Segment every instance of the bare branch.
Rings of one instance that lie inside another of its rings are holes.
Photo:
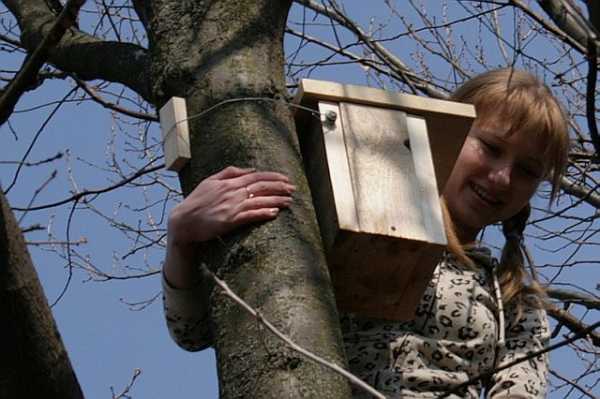
[[[594,329],[589,330],[589,326],[587,326],[566,310],[560,309],[554,306],[550,305],[547,309],[548,314],[567,327],[573,332],[577,334],[585,332],[582,336],[588,335],[594,345],[600,348],[600,334],[594,331]],[[599,322],[595,324],[599,324]]]
[[[596,208],[600,210],[600,194],[594,193],[594,191],[587,189],[566,177],[562,177],[560,184],[562,190],[567,193],[581,199]]]
[[[129,399],[133,397],[129,396],[129,392],[132,388],[135,383],[136,379],[141,375],[142,371],[141,369],[136,368],[129,383],[128,384],[119,395],[115,394],[114,389],[112,386],[110,387],[112,396],[112,399]]]
[[[248,313],[254,317],[275,335],[284,342],[291,348],[297,352],[307,357],[313,361],[341,375],[355,385],[365,391],[377,398],[386,399],[385,396],[358,378],[341,367],[324,359],[305,349],[299,346],[267,320],[258,311],[253,308],[233,292],[226,283],[209,270],[205,264],[201,264],[200,267],[202,273],[215,282],[215,284],[221,288],[223,294],[235,301],[239,305]]]
[[[549,370],[550,374],[572,386],[581,392],[588,397],[592,399],[597,399],[598,397],[594,395],[590,392],[584,388],[572,381],[564,377],[553,370]]]
[[[323,47],[356,62],[364,66],[372,69],[382,74],[387,75],[396,80],[403,80],[403,78],[392,68],[388,70],[386,65],[364,57],[361,57],[351,52],[344,48],[340,48],[308,35],[290,28],[286,28],[286,33],[293,35],[315,44]],[[414,85],[429,96],[433,98],[444,99],[448,99],[448,94],[440,89],[435,87],[431,84],[424,85],[421,83],[413,82]]]
[[[568,0],[538,0],[539,4],[547,14],[561,30],[565,32],[581,46],[587,50],[589,40],[596,40],[594,32],[590,30],[589,23],[580,13]]]
[[[596,329],[600,327],[600,321],[599,321],[576,333],[572,336],[557,343],[540,350],[527,354],[529,355],[522,356],[508,363],[489,372],[483,373],[470,379],[463,383],[456,386],[440,396],[439,399],[446,398],[453,394],[455,394],[462,389],[471,385],[478,381],[488,378],[492,374],[512,367],[520,363],[552,351],[567,345],[584,337],[591,333]]]
[[[128,183],[133,181],[139,177],[157,170],[164,168],[164,163],[156,166],[148,168],[142,168],[132,175],[123,180],[105,188],[94,190],[88,190],[80,192],[66,199],[56,202],[35,207],[23,208],[14,207],[12,210],[21,211],[32,211],[56,207],[71,202],[77,202],[86,196],[100,194],[108,192],[125,185]]]
[[[65,102],[76,90],[76,88],[73,88],[59,101],[42,124],[36,133],[30,145],[26,151],[15,173],[11,182],[8,186],[4,192],[7,194],[12,188],[16,183],[23,166],[25,165],[25,162],[42,132],[46,130],[44,129],[59,109]]]
[[[598,132],[596,117],[596,109],[595,105],[596,99],[596,87],[598,67],[597,56],[597,46],[593,37],[595,34],[588,39],[588,75],[587,82],[586,105],[586,113],[589,131],[590,131],[590,137],[596,153],[600,157],[600,136]]]
[[[141,22],[144,26],[144,27],[148,28],[148,25],[151,18],[151,13],[150,15],[151,10],[148,5],[148,1],[140,0],[132,0],[133,5],[136,13]]]
[[[586,0],[589,15],[590,21],[594,27],[597,35],[600,31],[600,4],[598,1],[592,0]]]
[[[48,61],[55,65],[63,71],[76,74],[80,79],[89,80],[100,79],[123,84],[136,92],[149,102],[151,98],[150,81],[148,77],[149,57],[147,50],[135,44],[110,41],[105,41],[78,30],[71,28],[68,32],[49,54]],[[40,43],[47,33],[51,22],[55,20],[55,15],[44,0],[2,0],[6,6],[16,18],[21,29],[21,42],[27,50],[32,51]]]
[[[427,94],[435,96],[441,92],[432,86],[425,80],[420,77],[415,73],[402,61],[378,42],[372,39],[356,24],[352,21],[344,14],[335,9],[321,5],[312,0],[293,0],[318,13],[332,19],[352,32],[379,58],[391,68],[407,85],[415,87]]]
[[[563,41],[567,44],[581,53],[584,54],[587,52],[587,45],[582,44],[569,35],[568,33],[561,29],[560,25],[557,27],[551,24],[545,19],[541,16],[535,12],[527,5],[523,1],[519,0],[510,0],[510,3],[517,7],[527,15],[534,21],[539,25]]]
[[[572,303],[584,306],[590,309],[600,310],[600,299],[593,297],[593,296],[574,291],[562,289],[555,288],[551,288],[546,291],[549,296],[554,299],[560,300],[564,302]]]
[[[75,22],[80,8],[85,2],[85,0],[69,0],[65,5],[63,9],[52,25],[48,32],[40,42],[30,56],[26,58],[24,65],[2,94],[0,98],[0,126],[5,122],[12,113],[16,104],[24,92],[33,89],[36,85],[36,79],[38,72],[46,61],[51,50],[62,38],[66,32]]]
[[[92,88],[83,81],[74,76],[72,76],[77,83],[90,97],[94,101],[106,108],[131,117],[147,121],[158,122],[158,117],[152,115],[131,110],[120,106],[104,99]]]

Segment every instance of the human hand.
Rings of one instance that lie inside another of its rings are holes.
[[[250,223],[272,219],[278,215],[279,209],[289,207],[292,201],[291,195],[295,189],[286,176],[275,172],[259,172],[252,169],[246,169],[230,166],[200,182],[188,197],[174,208],[169,216],[168,227],[168,237],[175,246],[190,246],[195,242],[206,241],[227,233],[239,226]]]

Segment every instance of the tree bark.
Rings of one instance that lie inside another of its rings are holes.
[[[20,230],[1,189],[0,192],[0,325],[2,330],[0,365],[0,398],[83,398],[82,392],[57,329],[50,309],[27,250]]]
[[[283,33],[291,1],[270,0],[174,1],[154,0],[146,11],[151,16],[149,34],[151,43],[153,96],[159,100],[158,107],[172,96],[186,97],[190,121],[192,160],[179,174],[186,196],[200,180],[228,165],[279,171],[288,175],[298,188],[294,204],[289,211],[282,211],[276,220],[242,230],[202,247],[198,262],[205,262],[239,295],[300,345],[338,364],[345,365],[336,309],[317,224],[307,183],[304,174],[293,121],[287,104],[284,74]],[[300,397],[345,398],[350,396],[349,384],[340,377],[308,361],[287,348],[236,305],[213,290],[209,299],[214,341],[217,356],[221,398],[293,398]],[[236,101],[220,105],[212,111],[199,115],[212,106],[231,99]]]

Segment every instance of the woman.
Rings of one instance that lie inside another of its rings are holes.
[[[541,398],[545,396],[547,363],[546,356],[534,358],[499,372],[492,372],[498,367],[547,345],[549,334],[546,316],[542,308],[543,290],[525,270],[520,244],[530,210],[529,201],[543,179],[551,180],[553,188],[551,198],[555,196],[567,159],[568,140],[566,119],[552,93],[533,76],[523,71],[501,69],[482,74],[467,82],[454,93],[453,100],[475,104],[478,116],[465,142],[443,194],[453,226],[449,226],[449,236],[457,239],[440,262],[417,310],[415,319],[409,322],[392,322],[361,317],[350,314],[341,315],[342,332],[351,371],[386,395],[392,397],[434,398],[483,373],[489,373],[489,378],[476,382],[448,397],[478,398],[483,389],[490,398]],[[191,195],[172,211],[169,221],[169,241],[163,281],[167,319],[172,335],[181,346],[191,348],[206,345],[202,333],[186,327],[181,321],[195,309],[190,291],[185,290],[193,285],[194,277],[190,263],[192,242],[211,239],[243,224],[275,218],[280,209],[289,206],[294,187],[285,176],[272,172],[259,172],[230,167],[201,182]],[[491,256],[489,250],[477,246],[476,237],[484,227],[502,221],[506,243],[499,263]],[[364,395],[356,390],[355,397]]]

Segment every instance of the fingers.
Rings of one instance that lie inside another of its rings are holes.
[[[232,223],[236,225],[240,225],[249,223],[269,220],[275,218],[282,208],[288,208],[292,203],[292,197],[287,193],[284,195],[257,196],[249,197],[242,201],[238,204],[232,218]]]
[[[249,210],[253,210],[271,208],[286,208],[290,206],[293,201],[291,197],[287,196],[261,196],[249,198],[244,201],[240,202],[237,207],[237,213],[242,212]]]
[[[296,187],[289,183],[281,181],[260,181],[244,186],[245,194],[249,197],[272,196],[289,196],[295,191]]]
[[[268,220],[273,219],[277,216],[279,212],[279,208],[269,208],[253,209],[241,212],[235,215],[233,222],[236,225],[241,225],[256,222],[264,221]]]
[[[262,180],[269,181],[280,181],[289,182],[289,178],[281,173],[275,172],[258,172],[253,168],[241,168],[233,166],[229,166],[213,175],[212,175],[207,179],[222,180],[233,179],[236,186],[239,187],[251,184],[251,183]]]
[[[260,181],[281,182],[289,183],[289,178],[281,173],[275,172],[271,172],[255,171],[255,172],[243,175],[236,178],[232,180],[233,184],[238,187],[248,186],[252,184]]]
[[[252,168],[241,168],[233,166],[229,166],[214,174],[207,179],[220,179],[218,180],[234,178],[245,175],[256,171]]]

